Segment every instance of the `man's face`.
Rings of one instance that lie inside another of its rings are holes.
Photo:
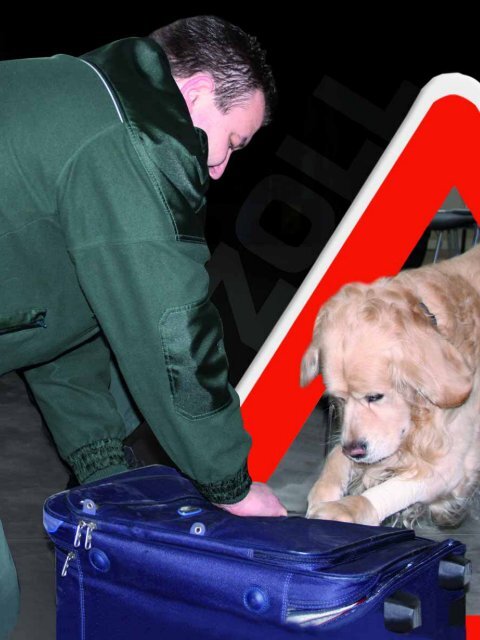
[[[221,112],[215,105],[213,91],[205,91],[198,95],[194,103],[188,106],[194,126],[204,130],[208,138],[208,164],[210,177],[215,180],[221,177],[229,161],[232,152],[245,147],[264,122],[265,104],[264,95],[260,90],[256,90],[240,105],[232,107],[226,114]]]

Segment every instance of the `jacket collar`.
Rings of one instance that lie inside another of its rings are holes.
[[[208,140],[204,131],[194,126],[184,99],[171,73],[167,56],[159,45],[150,38],[129,37],[106,45],[84,54],[79,57],[92,64],[100,71],[112,90],[123,116],[135,137],[145,145],[156,163],[168,174],[183,175],[186,169],[190,179],[192,171],[196,174],[195,186],[204,192],[208,185]],[[187,154],[165,153],[165,145],[170,149],[178,147],[178,143]],[[160,147],[167,139],[171,144],[163,145],[161,157],[157,156]],[[193,164],[186,168],[185,163],[189,155]]]

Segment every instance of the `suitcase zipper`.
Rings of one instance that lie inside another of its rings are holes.
[[[84,546],[85,550],[91,549],[92,541],[92,534],[94,529],[96,529],[96,524],[93,522],[88,522],[80,520],[76,528],[73,545],[74,548],[80,548],[82,536],[82,531],[85,527],[86,531]],[[75,551],[69,551],[67,555],[61,571],[61,576],[64,577],[67,575],[70,564],[75,559],[77,555]]]
[[[86,532],[84,546],[85,550],[90,550],[92,545],[92,536],[93,532],[97,527],[96,523],[91,521],[86,521],[82,519],[78,523],[74,538],[74,547],[77,548],[81,545],[82,531],[85,527]],[[98,508],[96,503],[88,498],[81,501],[82,507],[82,512],[86,515],[95,516]]]
[[[346,545],[332,551],[319,553],[303,552],[287,552],[245,548],[245,552],[251,559],[269,564],[285,566],[302,569],[319,570],[329,568],[335,563],[350,562],[361,554],[372,551],[389,543],[406,539],[413,538],[414,532],[406,529],[402,529],[394,533],[371,537],[366,540]],[[78,523],[75,532],[73,546],[77,548],[81,547],[83,531],[85,530],[84,548],[87,550],[91,549],[93,532],[98,526],[95,522],[81,519]],[[82,502],[84,516],[96,516],[98,507],[92,500],[86,500]],[[232,551],[231,545],[222,541],[210,540],[206,537],[205,551],[207,551],[212,542],[224,547],[223,552],[228,553]],[[238,547],[233,555],[238,555]],[[199,532],[190,530],[190,534]],[[168,540],[163,543],[169,544]]]
[[[346,562],[350,562],[359,556],[396,541],[400,541],[414,537],[414,533],[412,530],[402,529],[397,532],[370,538],[323,553],[300,552],[294,555],[290,552],[259,550],[253,550],[253,558],[267,563],[294,566],[304,566],[316,570],[329,568],[334,564]]]
[[[74,547],[77,548],[81,546],[82,531],[85,527],[86,531],[84,546],[85,550],[90,550],[92,543],[92,537],[93,531],[97,525],[93,522],[87,522],[83,520],[80,520],[77,526],[74,538]]]
[[[70,551],[67,555],[61,571],[61,576],[64,577],[67,575],[70,564],[75,558],[77,553]]]

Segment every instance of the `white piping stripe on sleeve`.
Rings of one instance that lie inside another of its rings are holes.
[[[90,67],[95,71],[102,81],[106,88],[109,94],[116,109],[118,115],[122,123],[124,122],[120,110],[116,101],[110,89],[110,88],[103,77],[95,67],[85,60],[80,58],[79,59]]]

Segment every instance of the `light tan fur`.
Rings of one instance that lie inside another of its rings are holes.
[[[382,278],[370,285],[357,283],[345,286],[321,308],[316,319],[312,341],[302,360],[301,384],[306,385],[321,372],[328,392],[336,398],[341,408],[341,440],[328,457],[321,475],[309,493],[307,517],[377,524],[395,514],[408,526],[425,514],[438,525],[455,526],[463,517],[480,481],[480,246],[460,256],[440,263],[402,272],[394,278]],[[352,458],[359,450],[364,457],[360,460]]]

